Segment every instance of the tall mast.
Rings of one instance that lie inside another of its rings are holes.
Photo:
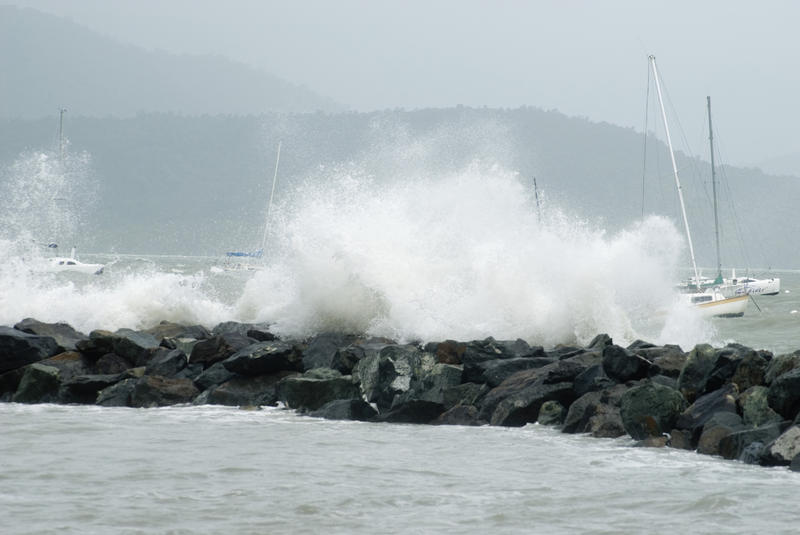
[[[272,185],[271,191],[267,207],[264,230],[261,247],[262,255],[265,250],[269,226],[271,209],[277,178],[281,149],[282,141],[279,141],[277,152],[276,161]]]
[[[649,59],[653,72],[663,121],[668,145],[679,199],[690,253],[695,279],[699,285],[699,278],[691,236],[686,213],[681,184],[680,182],[669,129],[665,111],[655,57],[650,54]]]
[[[537,185],[535,176],[534,178],[533,176],[534,191],[537,213],[538,222],[541,223],[541,212],[540,203]]]
[[[719,234],[718,211],[716,186],[715,171],[714,149],[713,144],[713,133],[711,113],[711,109],[710,96],[707,96],[707,101],[709,128],[710,155],[712,183],[715,232],[716,254],[718,273],[718,277],[721,277],[722,273],[721,268],[720,247]]]
[[[63,133],[63,118],[64,114],[67,110],[63,108],[60,108],[59,133],[59,161],[63,163],[64,150]]]

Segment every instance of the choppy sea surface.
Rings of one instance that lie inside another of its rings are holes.
[[[0,404],[0,511],[0,531],[5,534],[62,533],[520,533],[796,533],[799,516],[795,501],[800,475],[781,468],[763,468],[678,450],[637,448],[627,439],[609,440],[563,434],[536,424],[520,428],[440,427],[327,421],[298,416],[278,408],[253,411],[208,406],[136,409],[75,406]]]

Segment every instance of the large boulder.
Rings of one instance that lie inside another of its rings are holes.
[[[0,326],[0,373],[11,371],[47,358],[60,352],[60,348],[56,341],[50,336],[39,336],[8,327]]]
[[[133,363],[136,367],[146,365],[152,355],[160,347],[160,342],[152,335],[145,332],[136,331],[124,328],[116,331],[112,339],[112,352],[121,356]]]
[[[201,363],[206,370],[218,362],[222,362],[238,351],[255,343],[256,340],[238,332],[234,331],[232,332],[225,332],[199,342],[194,345],[189,356],[189,362],[194,363]]]
[[[741,394],[737,400],[743,419],[744,425],[751,427],[758,427],[772,423],[780,423],[784,419],[770,407],[768,401],[768,388],[764,386],[753,386]]]
[[[191,380],[187,379],[170,379],[158,376],[144,376],[137,381],[130,398],[130,407],[153,407],[189,403],[200,393]]]
[[[183,351],[176,349],[171,350],[164,348],[160,348],[153,356],[147,365],[145,373],[148,375],[157,375],[165,377],[173,377],[186,368],[188,364],[188,360]]]
[[[122,373],[129,369],[134,367],[133,363],[122,357],[113,353],[107,353],[96,359],[95,367],[98,374],[117,374]]]
[[[679,346],[673,345],[655,346],[651,344],[633,344],[627,349],[649,361],[652,365],[651,375],[658,373],[677,380],[687,360],[687,354],[683,352]]]
[[[620,403],[620,412],[625,431],[638,441],[651,437],[658,437],[668,432],[673,428],[678,417],[686,408],[688,404],[679,391],[653,382],[649,382],[630,389],[622,395]]]
[[[318,409],[310,413],[309,416],[334,420],[347,420],[368,421],[374,419],[378,414],[376,410],[362,399],[336,399],[327,403]]]
[[[223,362],[217,362],[194,378],[193,380],[200,390],[204,391],[210,388],[221,384],[237,376],[236,374],[230,371],[224,366]]]
[[[89,374],[87,375],[78,375],[67,380],[62,383],[59,391],[59,402],[66,403],[92,404],[96,403],[99,392],[119,382],[121,378],[120,374]]]
[[[626,349],[616,345],[611,344],[604,347],[602,355],[602,367],[608,377],[619,383],[624,383],[628,381],[645,378],[649,374],[652,364],[646,359]]]
[[[765,371],[764,382],[765,385],[770,385],[779,376],[792,370],[800,367],[800,349],[790,354],[783,354],[773,357],[770,361]]]
[[[158,340],[185,338],[199,340],[210,338],[211,334],[206,328],[201,325],[197,325],[187,326],[167,321],[161,321],[158,325],[142,331],[153,336]]]
[[[789,465],[800,453],[800,426],[794,425],[790,427],[777,438],[766,446],[762,454],[762,464],[771,465]]]
[[[436,363],[431,353],[422,353],[419,364],[412,375],[408,390],[397,395],[393,401],[391,406],[414,399],[429,401],[449,406],[445,398],[450,395],[451,389],[461,385],[462,367],[455,365]]]
[[[131,406],[131,396],[140,378],[130,377],[118,382],[99,391],[95,402],[97,405],[109,407],[126,407]]]
[[[303,411],[315,411],[331,401],[345,399],[361,399],[359,387],[353,383],[351,376],[342,376],[338,371],[322,368],[318,368],[305,373],[301,376],[287,377],[278,383],[276,392],[279,401],[283,402],[287,407]]]
[[[555,361],[555,359],[545,356],[543,350],[541,356],[525,357],[516,357],[481,361],[469,363],[464,365],[462,380],[465,382],[480,383],[484,383],[493,388],[497,386],[510,376],[520,371],[531,369],[540,368]]]
[[[337,333],[321,333],[310,339],[303,350],[302,355],[304,370],[307,371],[314,368],[334,368],[334,360],[340,350],[356,342],[357,336]]]
[[[780,436],[782,432],[782,427],[780,423],[771,423],[763,426],[736,431],[724,437],[720,440],[718,449],[719,453],[723,458],[754,462],[756,462],[756,456],[751,454],[748,449],[752,444],[757,443],[761,445],[760,447],[763,451],[763,445],[772,442]]]
[[[612,387],[615,383],[605,372],[601,363],[590,367],[574,378],[574,388],[577,399],[587,393],[606,389]]]
[[[795,368],[775,378],[769,387],[767,396],[770,407],[787,420],[792,420],[797,416],[800,411],[800,368]]]
[[[248,333],[251,331],[265,333],[269,331],[269,324],[265,323],[243,323],[232,321],[227,321],[218,324],[211,331],[212,336],[216,336],[233,333],[248,337],[250,337]],[[261,340],[256,338],[257,341],[272,341],[270,340]],[[262,337],[262,335],[256,335]]]
[[[746,430],[742,423],[741,417],[734,412],[723,411],[713,414],[706,422],[703,428],[697,443],[697,449],[698,453],[710,455],[720,455],[720,446],[724,438],[735,433]]]
[[[628,389],[623,385],[616,385],[605,390],[586,393],[571,404],[565,418],[562,431],[566,433],[589,433],[594,437],[615,438],[625,434],[625,429],[620,412],[621,398]]]
[[[480,401],[490,390],[488,386],[484,384],[464,383],[444,389],[442,393],[442,402],[446,409],[452,408],[458,405],[471,406],[477,406]]]
[[[674,427],[688,432],[693,446],[696,445],[707,421],[716,413],[724,412],[737,413],[737,407],[736,398],[737,394],[736,385],[729,384],[724,387],[713,392],[698,397],[693,404],[680,414],[675,422]]]
[[[230,371],[241,375],[252,376],[274,373],[280,371],[303,371],[303,365],[302,354],[296,345],[287,342],[275,340],[255,343],[241,349],[223,361],[224,367]]]
[[[194,399],[193,404],[205,404],[235,406],[251,406],[276,405],[278,401],[276,386],[281,380],[287,377],[298,375],[298,372],[284,371],[253,377],[238,376],[234,375],[218,385],[211,386],[201,394]]]
[[[424,352],[414,345],[389,345],[382,348],[379,352],[365,356],[358,364],[354,372],[355,379],[360,385],[361,391],[368,402],[376,404],[381,412],[389,409],[397,396],[401,396],[409,392],[412,386],[412,380],[424,376],[426,370],[431,370],[436,362],[432,354]]]
[[[696,398],[705,391],[706,378],[714,366],[716,358],[716,353],[713,347],[707,344],[699,344],[689,352],[685,363],[678,378],[678,389],[689,403],[694,402]]]
[[[25,372],[25,368],[18,368],[1,374],[0,375],[0,402],[10,402],[12,397],[16,392],[23,376]]]
[[[38,403],[57,402],[59,398],[59,389],[61,385],[61,381],[58,368],[39,363],[35,363],[26,367],[26,369],[18,388],[12,399],[13,402],[22,403]]]
[[[730,344],[714,352],[713,365],[706,375],[701,392],[711,392],[728,383],[735,382],[742,392],[749,387],[763,384],[764,371],[767,365],[767,360],[757,352],[739,344]]]
[[[42,336],[47,336],[53,338],[60,348],[60,351],[75,351],[77,341],[88,339],[86,335],[76,330],[66,323],[46,323],[30,318],[26,318],[14,325],[15,329],[31,334]]]
[[[550,400],[543,403],[540,408],[537,420],[540,425],[557,426],[561,426],[563,423],[568,410],[559,402],[554,400]]]
[[[373,419],[377,421],[391,423],[430,424],[437,419],[444,411],[444,407],[439,403],[423,400],[414,399],[399,404],[392,407],[390,411],[378,415]]]
[[[480,419],[478,409],[472,405],[456,405],[447,410],[436,418],[431,423],[435,425],[452,425],[473,426],[484,425],[488,423]]]

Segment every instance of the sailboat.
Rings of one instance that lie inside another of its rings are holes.
[[[223,268],[226,271],[255,271],[263,269],[263,265],[239,260],[240,259],[258,259],[262,258],[266,247],[271,211],[278,171],[281,151],[282,141],[279,141],[273,178],[271,191],[267,206],[261,245],[260,249],[253,251],[230,251],[225,253],[227,260]]]
[[[682,294],[688,306],[692,307],[705,317],[738,317],[744,314],[749,298],[748,294],[728,296],[722,292],[718,285],[703,289],[699,288],[694,292]],[[676,187],[678,195],[695,281],[699,281],[700,279],[695,257],[692,239],[684,202],[682,188],[680,181],[663,100],[655,56],[651,55],[649,59],[655,81],[660,109],[670,155]]]
[[[691,291],[696,289],[714,286],[718,286],[725,295],[777,295],[780,291],[780,278],[772,278],[758,279],[747,276],[737,278],[735,269],[731,269],[731,278],[723,278],[720,248],[718,207],[717,200],[715,155],[714,151],[710,96],[707,96],[707,104],[709,131],[709,137],[711,172],[715,230],[715,239],[717,274],[714,279],[701,276],[689,279],[680,285],[681,289],[685,291]]]

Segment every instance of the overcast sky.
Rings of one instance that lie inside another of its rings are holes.
[[[291,81],[302,84],[355,110],[465,105],[499,107],[533,106],[643,130],[648,54],[656,54],[667,91],[693,152],[705,158],[705,96],[712,95],[715,132],[726,164],[754,164],[800,150],[800,136],[793,125],[798,114],[800,37],[800,2],[775,0],[758,1],[728,0],[481,1],[471,0],[217,0],[0,0],[64,16],[126,43],[178,53],[218,54],[253,65]]]

